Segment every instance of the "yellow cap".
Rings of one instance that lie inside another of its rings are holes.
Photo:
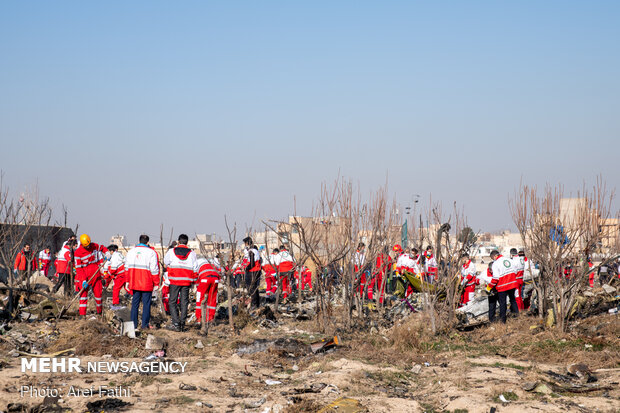
[[[87,247],[90,245],[91,241],[91,240],[88,234],[82,234],[80,237],[80,242],[82,246]]]

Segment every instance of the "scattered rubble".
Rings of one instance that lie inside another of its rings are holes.
[[[308,345],[298,340],[289,338],[281,338],[276,340],[270,341],[263,339],[257,339],[252,344],[241,347],[237,349],[237,354],[240,355],[252,354],[269,350],[278,353],[280,353],[287,356],[298,357],[309,353],[310,349]]]
[[[96,413],[117,411],[121,411],[125,410],[133,404],[122,400],[117,398],[106,398],[86,403],[86,408],[88,412]]]

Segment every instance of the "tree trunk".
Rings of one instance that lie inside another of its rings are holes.
[[[276,274],[276,280],[277,284],[276,293],[275,304],[274,313],[279,313],[279,307],[280,299],[282,288],[282,282],[279,271],[277,271]]]
[[[232,299],[232,292],[231,277],[233,276],[232,271],[227,277],[227,291],[228,309],[229,325],[232,329],[234,326],[233,316]]]

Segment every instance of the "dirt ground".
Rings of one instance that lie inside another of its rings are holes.
[[[507,325],[484,326],[470,331],[458,331],[432,336],[422,315],[415,314],[394,326],[359,329],[348,333],[338,332],[342,345],[322,353],[312,354],[308,344],[330,336],[318,332],[314,321],[300,321],[280,316],[276,325],[268,328],[251,318],[243,329],[232,332],[225,323],[212,327],[207,337],[200,336],[196,328],[182,334],[158,329],[149,332],[168,341],[166,359],[189,363],[184,374],[77,374],[21,373],[20,357],[15,355],[11,335],[37,341],[41,353],[51,353],[69,348],[84,362],[117,360],[140,361],[153,352],[145,349],[146,334],[134,339],[118,336],[107,323],[99,320],[61,320],[55,328],[51,322],[18,323],[1,341],[0,408],[18,411],[87,411],[87,403],[100,400],[98,393],[91,397],[66,397],[68,388],[128,388],[132,395],[118,398],[131,404],[124,407],[126,411],[301,412],[314,412],[343,397],[357,400],[357,408],[342,408],[323,411],[417,412],[490,412],[493,407],[498,412],[542,411],[547,412],[620,412],[620,320],[618,316],[606,314],[575,322],[567,334],[542,329],[534,317],[523,316],[509,320]],[[56,388],[63,396],[58,401],[20,394],[21,386]],[[567,364],[585,363],[597,381],[589,383],[574,376],[567,377]],[[90,406],[93,412],[105,409]]]

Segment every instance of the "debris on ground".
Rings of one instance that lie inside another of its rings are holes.
[[[87,403],[86,406],[87,411],[94,413],[109,412],[126,410],[130,406],[132,406],[132,403],[123,401],[123,400],[116,398],[106,398]]]
[[[323,383],[316,383],[314,384],[305,386],[302,388],[292,388],[294,389],[287,391],[281,393],[284,395],[291,395],[311,393],[320,393],[323,389],[327,387],[327,384]]]
[[[196,391],[197,389],[197,387],[196,386],[184,383],[180,383],[179,385],[179,389],[181,390],[192,391]]]
[[[310,350],[307,344],[295,339],[287,338],[281,338],[273,341],[262,339],[257,339],[252,344],[240,347],[236,350],[238,355],[253,354],[266,351],[268,350],[277,353],[281,353],[288,356],[297,357],[307,354]]]
[[[350,398],[342,397],[327,405],[318,411],[320,413],[361,413],[368,412],[368,409],[363,406],[358,400]]]
[[[121,323],[120,328],[120,335],[125,336],[125,335],[129,337],[130,338],[134,339],[136,338],[136,334],[135,327],[133,321],[125,321]]]
[[[320,341],[311,344],[310,347],[313,353],[317,353],[321,351],[326,351],[337,346],[341,345],[341,339],[337,336],[332,337],[334,338],[328,339],[324,339]]]
[[[147,337],[145,345],[145,349],[148,350],[162,350],[166,348],[167,344],[166,340],[164,338],[155,336],[151,334],[148,334]]]
[[[588,382],[592,382],[597,381],[597,378],[593,375],[591,370],[586,364],[582,363],[574,363],[567,366],[567,372],[570,374],[575,375],[579,378]]]
[[[263,405],[266,401],[266,398],[264,397],[260,399],[255,401],[245,401],[243,404],[245,409],[254,409],[258,408]]]
[[[166,353],[165,350],[159,350],[149,355],[144,358],[145,360],[149,361],[165,357]]]

